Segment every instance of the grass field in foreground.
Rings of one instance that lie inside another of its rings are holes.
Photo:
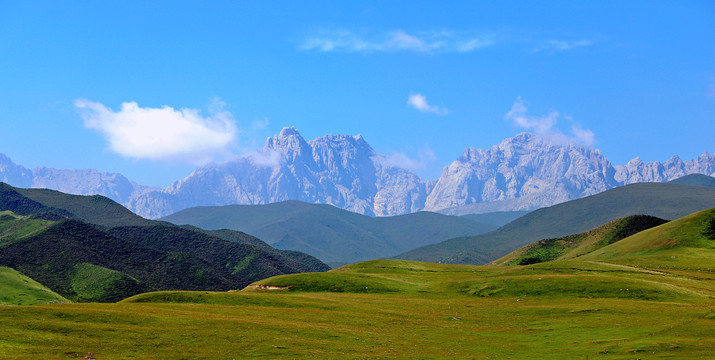
[[[712,331],[715,321],[715,305],[712,300],[712,281],[615,265],[571,262],[540,264],[528,267],[488,267],[441,265],[400,261],[374,261],[354,265],[323,274],[306,274],[277,277],[258,283],[276,285],[292,277],[295,288],[271,291],[252,288],[237,292],[163,292],[142,294],[116,304],[66,304],[0,308],[0,353],[11,359],[72,359],[93,351],[98,359],[184,359],[295,358],[388,358],[561,359],[672,359],[676,358],[709,359],[715,349]],[[344,293],[318,291],[324,285],[319,278],[336,286],[350,284],[357,287]],[[384,286],[374,293],[357,293],[358,285],[377,286]],[[583,292],[585,282],[595,284],[591,293]],[[313,284],[302,291],[296,288],[300,283]],[[639,300],[646,293],[653,300]]]
[[[74,304],[5,308],[0,311],[0,327],[3,333],[0,351],[7,358],[30,359],[60,359],[77,357],[93,350],[98,359],[212,359],[298,357],[323,358],[369,358],[392,357],[404,358],[549,359],[623,359],[710,358],[715,345],[712,335],[713,309],[703,306],[610,299],[555,299],[437,298],[391,295],[317,293],[305,294],[217,294],[223,304]]]
[[[140,294],[116,304],[57,304],[32,306],[0,307],[0,357],[10,359],[75,359],[92,350],[99,360],[126,359],[359,358],[570,359],[712,359],[715,352],[715,273],[713,267],[715,240],[715,208],[647,230],[574,259],[546,262],[524,266],[481,266],[433,264],[399,260],[376,260],[350,265],[324,273],[284,275],[262,280],[238,292],[159,292]]]

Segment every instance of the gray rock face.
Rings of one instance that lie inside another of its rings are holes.
[[[199,168],[187,177],[164,189],[145,187],[132,182],[120,174],[100,173],[95,170],[63,170],[40,168],[30,171],[0,153],[0,180],[19,187],[42,187],[80,195],[100,194],[119,202],[139,215],[150,218],[159,218],[189,207],[206,205],[265,204],[287,200],[299,200],[311,203],[324,203],[362,214],[377,216],[399,215],[424,210],[437,211],[450,214],[481,213],[495,211],[530,210],[598,193],[617,186],[638,182],[663,182],[694,173],[715,176],[715,156],[705,153],[693,160],[685,161],[676,156],[665,162],[644,163],[637,158],[622,166],[613,166],[598,150],[572,143],[559,142],[537,135],[522,133],[486,150],[467,148],[461,156],[444,170],[439,179],[425,182],[410,171],[391,165],[387,158],[375,152],[361,136],[327,135],[307,142],[294,128],[284,128],[279,135],[268,138],[263,149],[222,164],[213,164]]]
[[[126,205],[139,196],[143,194],[157,189],[136,184],[120,174],[112,173],[101,173],[94,169],[74,170],[64,170],[41,167],[31,170],[14,163],[5,154],[0,154],[0,180],[13,186],[25,188],[45,188],[78,195],[103,195],[119,203]]]
[[[427,198],[424,209],[435,211],[474,204],[496,202],[509,204],[509,210],[528,210],[598,193],[618,185],[614,178],[615,170],[600,151],[576,144],[556,143],[537,135],[523,133],[487,150],[467,148],[462,156],[445,169]],[[506,201],[513,199],[521,199],[517,201]]]
[[[445,169],[427,198],[425,209],[455,215],[501,211],[529,210],[552,205],[601,192],[617,186],[640,182],[667,182],[683,176],[695,173],[715,176],[715,155],[704,153],[694,160],[683,161],[677,155],[664,163],[657,162],[645,163],[639,158],[634,159],[624,166],[614,166],[597,150],[573,143],[556,143],[537,135],[523,133],[487,150],[467,148],[462,156]]]
[[[406,170],[383,164],[381,156],[374,151],[361,136],[329,135],[308,142],[293,128],[284,128],[279,135],[267,139],[264,149],[260,152],[241,157],[227,163],[202,167],[184,179],[176,182],[166,189],[143,194],[129,207],[142,216],[151,217],[164,216],[188,207],[207,205],[250,204],[264,204],[288,200],[298,200],[311,203],[324,203],[362,214],[379,216],[408,213],[422,209],[426,195],[425,186],[420,178]]]
[[[27,188],[31,186],[33,178],[32,171],[22,166],[16,164],[4,154],[0,154],[0,181],[18,187],[23,187]]]
[[[705,152],[695,159],[687,161],[683,161],[676,155],[664,163],[656,162],[645,163],[638,157],[630,161],[625,165],[615,167],[616,171],[615,178],[619,183],[626,184],[641,182],[663,182],[670,181],[683,176],[696,173],[711,176],[715,176],[715,154],[709,154]]]

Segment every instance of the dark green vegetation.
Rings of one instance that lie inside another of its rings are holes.
[[[79,196],[63,194],[55,191],[18,189],[0,183],[0,265],[11,268],[31,278],[70,300],[84,302],[113,302],[143,292],[161,290],[224,290],[239,289],[254,281],[271,276],[291,273],[328,270],[328,266],[311,256],[293,251],[276,250],[256,238],[234,231],[207,231],[143,219],[110,200],[100,196]],[[5,303],[13,303],[12,299],[6,299]],[[15,304],[23,300],[18,297]]]
[[[715,178],[713,177],[701,174],[692,174],[670,181],[670,183],[682,184],[704,186],[715,187]]]
[[[473,214],[461,215],[461,217],[469,219],[475,221],[499,227],[503,226],[529,213],[531,211],[501,211],[497,212],[493,212],[480,214]]]
[[[238,292],[157,292],[138,295],[116,304],[63,304],[0,308],[0,351],[9,359],[62,358],[78,357],[92,350],[99,359],[140,358],[144,359],[339,358],[602,359],[711,359],[715,345],[712,331],[715,318],[715,209],[710,209],[651,228],[569,260],[558,260],[523,266],[482,266],[433,264],[399,260],[377,260],[350,265],[324,273],[285,275],[262,280]],[[612,233],[623,233],[640,221],[632,220],[632,224],[609,224]]]
[[[666,223],[667,221],[659,218],[645,215],[635,215],[616,220],[583,233],[557,238],[541,240],[525,246],[491,263],[498,265],[526,265],[556,260],[568,260],[589,253],[647,229]]]
[[[287,201],[265,205],[240,205],[209,207],[197,207],[183,210],[162,219],[177,224],[189,224],[206,229],[231,229],[245,232],[260,238],[278,248],[296,250],[310,254],[330,264],[342,264],[371,259],[390,257],[413,248],[442,241],[452,237],[482,234],[497,227],[463,218],[428,212],[422,212],[401,216],[373,218],[343,210],[329,205],[311,204],[295,201]]]
[[[129,210],[110,199],[100,195],[90,196],[84,196],[67,194],[57,191],[45,189],[28,189],[14,188],[18,193],[27,198],[52,208],[60,209],[72,215],[73,218],[86,222],[107,227],[112,226],[152,225],[155,222],[143,218],[133,213]]]
[[[397,256],[402,259],[449,263],[476,264],[486,264],[507,254],[525,245],[539,240],[559,237],[583,232],[619,218],[637,214],[648,215],[670,220],[715,206],[715,188],[699,186],[668,183],[639,183],[612,189],[599,194],[534,211],[492,232],[474,237],[456,238],[410,251]]]

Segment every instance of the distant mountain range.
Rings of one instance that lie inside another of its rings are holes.
[[[263,205],[242,205],[195,207],[183,210],[161,219],[179,225],[190,224],[207,230],[230,229],[244,232],[257,237],[277,248],[301,251],[316,257],[334,267],[371,259],[388,258],[412,249],[456,237],[477,235],[494,230],[499,227],[465,218],[430,212],[419,212],[405,215],[374,218],[344,210],[325,204],[311,204],[293,200]],[[512,215],[503,213],[502,217]]]
[[[328,135],[307,142],[294,128],[284,128],[279,134],[268,139],[263,149],[225,163],[204,166],[164,189],[141,186],[119,174],[100,173],[95,170],[62,170],[46,168],[28,169],[13,163],[7,156],[0,154],[0,180],[19,187],[47,188],[80,195],[100,194],[115,200],[139,215],[149,218],[159,218],[190,207],[241,204],[266,204],[289,200],[328,204],[354,212],[371,216],[401,215],[425,210],[457,215],[498,211],[531,210],[598,193],[618,186],[640,182],[666,182],[693,173],[715,175],[715,155],[704,153],[696,159],[683,161],[677,155],[664,163],[657,162],[645,163],[637,158],[625,165],[613,166],[598,150],[573,143],[557,142],[539,135],[522,133],[486,150],[467,148],[462,155],[445,169],[438,179],[426,182],[413,173],[396,165],[386,157],[375,152],[362,136]]]

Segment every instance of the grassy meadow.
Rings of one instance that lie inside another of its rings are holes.
[[[500,266],[449,265],[399,260],[376,260],[354,264],[326,272],[284,275],[261,280],[238,292],[183,292],[171,291],[143,293],[113,304],[86,303],[50,304],[31,306],[0,306],[0,352],[2,359],[76,359],[91,351],[99,359],[151,359],[342,358],[575,359],[712,359],[715,352],[715,253],[715,208],[651,228],[575,258],[526,265]]]
[[[115,304],[62,304],[0,307],[0,353],[11,359],[71,359],[92,351],[98,359],[184,359],[295,358],[386,358],[563,359],[637,359],[711,358],[715,345],[712,331],[715,320],[712,280],[609,264],[568,262],[509,267],[485,267],[429,264],[394,260],[383,260],[357,264],[326,273],[289,275],[264,280],[239,292],[161,292],[142,294]]]

